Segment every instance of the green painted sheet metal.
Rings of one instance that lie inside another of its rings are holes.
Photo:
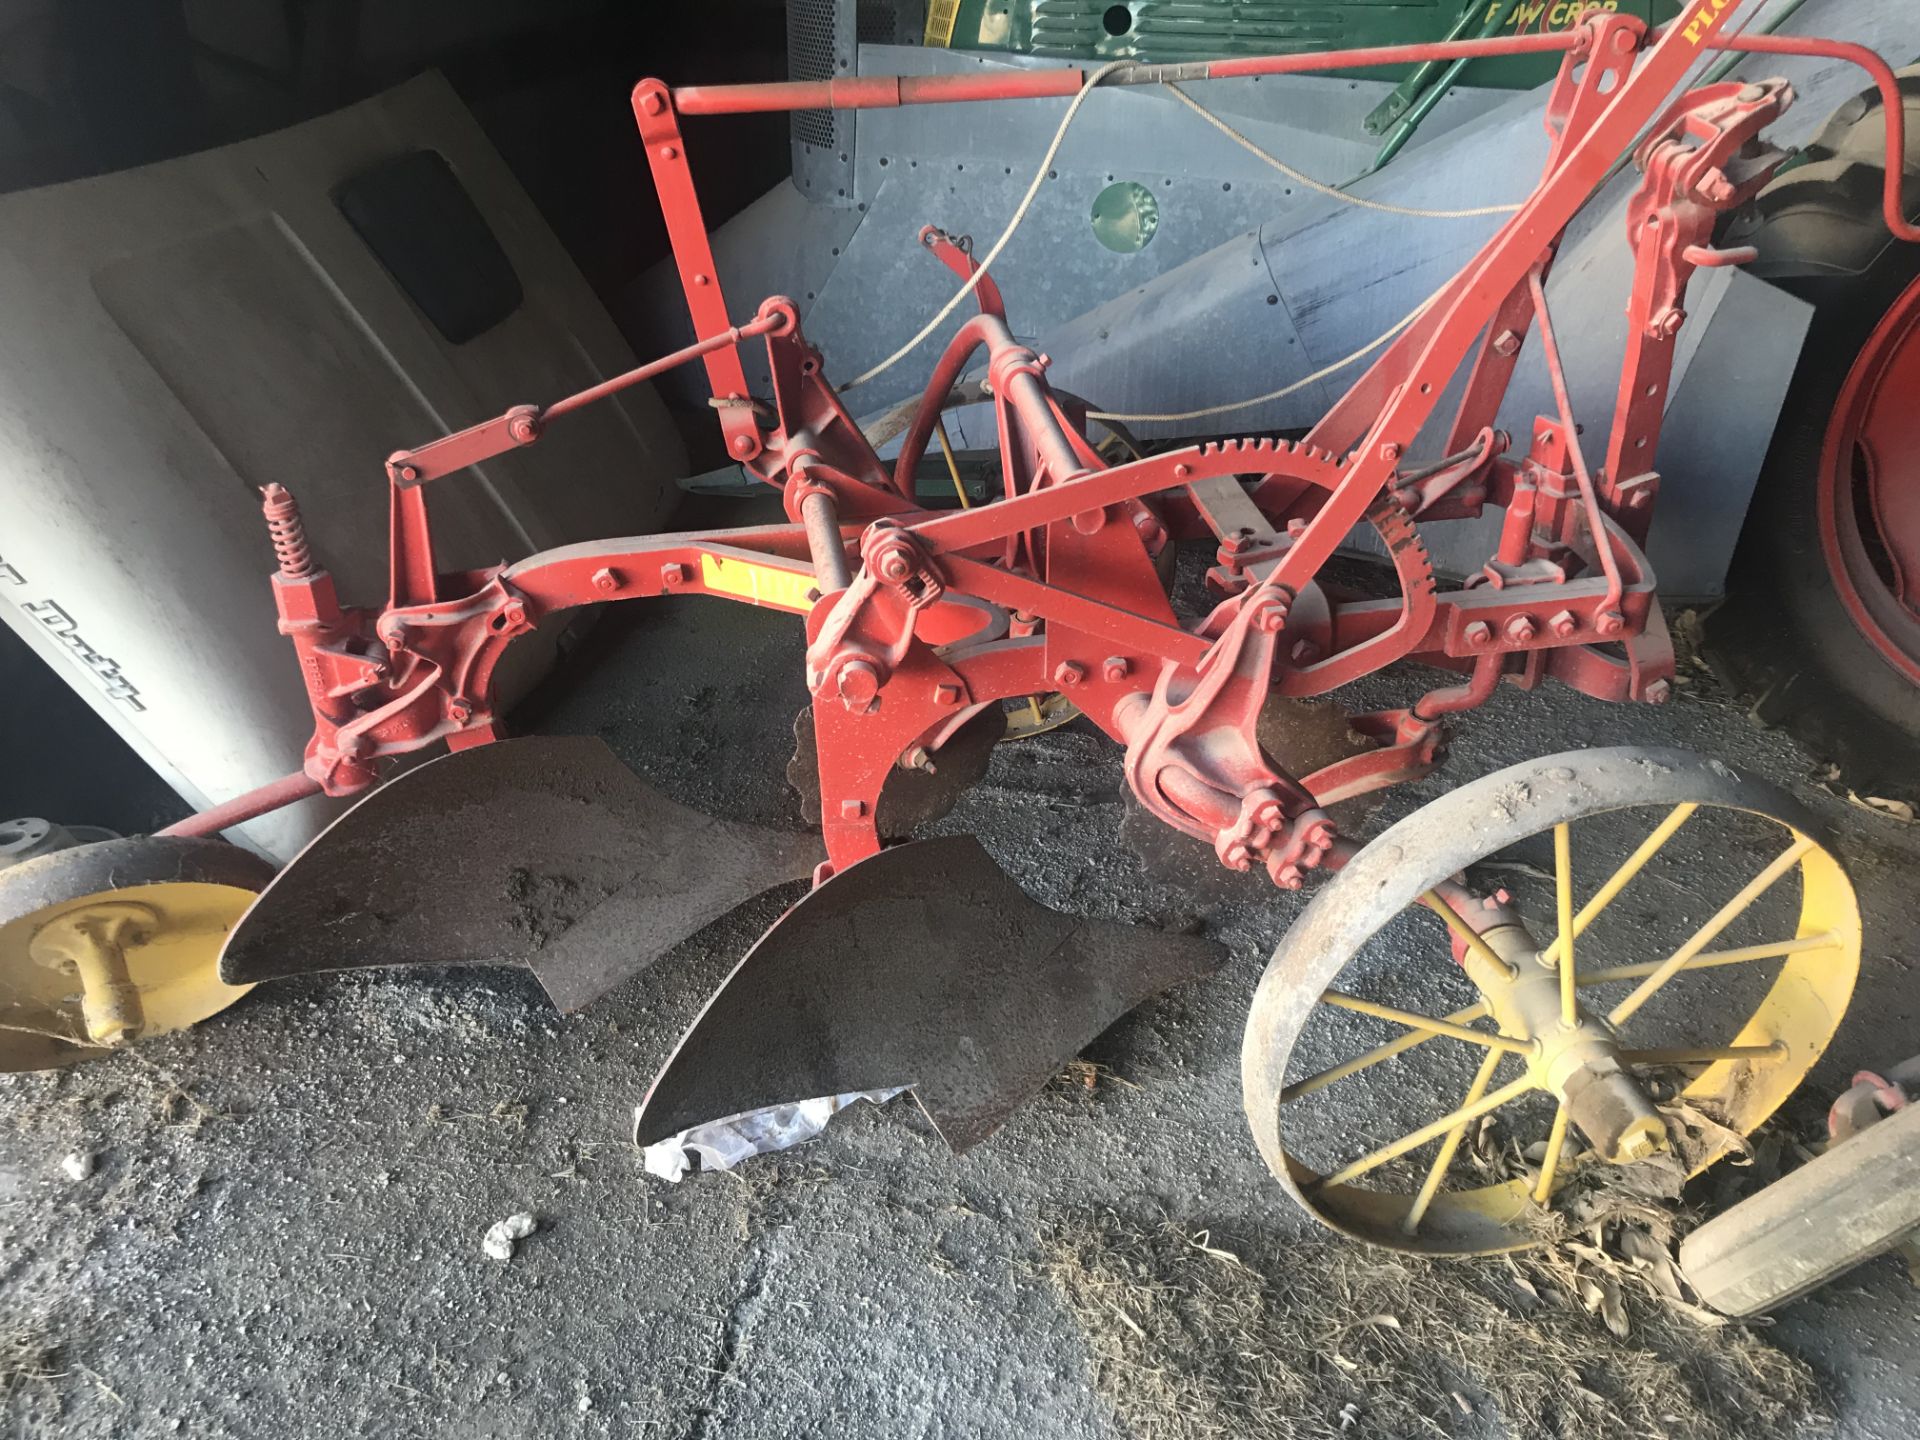
[[[1449,34],[1461,19],[1464,0],[1126,0],[959,0],[951,41],[952,48],[1016,52],[1070,59],[1172,61],[1233,55],[1264,55],[1438,40]],[[1541,82],[1553,69],[1552,56],[1477,61],[1467,67],[1460,84],[1516,88]],[[1531,32],[1565,27],[1593,0],[1520,0],[1502,33]],[[1598,0],[1609,8],[1664,22],[1680,8],[1681,0]],[[1465,0],[1465,8],[1489,14],[1500,9],[1499,0]],[[1477,32],[1483,14],[1475,14],[1469,29]]]

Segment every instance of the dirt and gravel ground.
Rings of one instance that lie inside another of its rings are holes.
[[[1300,1434],[1787,1433],[1831,1410],[1842,1435],[1888,1440],[1920,1429],[1920,1347],[1912,1338],[1913,1289],[1888,1258],[1786,1312],[1764,1338],[1800,1362],[1663,1402],[1658,1389],[1703,1383],[1687,1354],[1646,1365],[1646,1325],[1622,1346],[1594,1320],[1575,1333],[1569,1408],[1539,1407],[1390,1355],[1327,1367],[1356,1320],[1411,1345],[1418,1298],[1509,1271],[1454,1265],[1358,1279],[1266,1175],[1241,1118],[1238,1055],[1245,1005],[1299,898],[1253,889],[1244,903],[1197,903],[1152,879],[1120,839],[1120,774],[1107,741],[1072,729],[998,751],[990,774],[939,828],[976,833],[1023,886],[1057,908],[1173,926],[1197,919],[1233,953],[1217,977],[1143,1006],[988,1142],[956,1159],[909,1102],[852,1109],[819,1142],[673,1187],[648,1177],[625,1136],[645,1082],[703,998],[792,892],[764,896],[583,1016],[558,1017],[529,978],[506,972],[355,974],[265,987],[208,1024],[110,1063],[0,1082],[0,1432],[25,1436],[1136,1436],[1254,1433],[1284,1414]],[[1789,1128],[1807,1134],[1852,1072],[1918,1051],[1913,966],[1919,832],[1854,809],[1817,783],[1814,762],[1697,676],[1666,709],[1606,707],[1561,689],[1504,694],[1461,725],[1447,777],[1458,782],[1544,752],[1609,743],[1673,743],[1713,753],[1786,785],[1827,820],[1860,888],[1868,930],[1860,994],[1831,1053],[1787,1111]],[[644,776],[681,800],[724,813],[792,823],[781,773],[800,696],[786,621],[709,602],[684,602],[596,636],[591,674],[541,716],[541,728],[601,735]],[[1733,845],[1697,848],[1675,908],[1716,904],[1758,866]],[[481,1254],[488,1226],[523,1210],[540,1224],[506,1265]],[[1474,1302],[1474,1362],[1533,1333]],[[1304,1334],[1315,1386],[1276,1382],[1263,1350]],[[1394,795],[1370,823],[1377,828],[1444,789],[1437,778]],[[1401,1296],[1406,1323],[1341,1311],[1375,1292]],[[1380,677],[1369,694],[1411,698],[1421,675]],[[1723,1425],[1703,1430],[1695,1412],[1719,1393]],[[62,1172],[70,1151],[93,1157],[84,1180]],[[514,836],[468,835],[447,844],[509,844]],[[1630,1407],[1609,1385],[1653,1387]]]

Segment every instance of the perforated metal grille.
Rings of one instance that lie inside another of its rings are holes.
[[[837,0],[789,0],[787,12],[789,77],[796,80],[828,80],[835,76],[834,38]],[[836,116],[831,110],[795,111],[791,117],[792,137],[797,142],[831,149],[837,142]]]
[[[896,0],[857,0],[856,19],[856,40],[861,43],[891,44],[904,42],[901,32],[902,10],[906,8]]]

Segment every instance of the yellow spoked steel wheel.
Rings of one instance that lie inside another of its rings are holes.
[[[1618,1180],[1647,1193],[1677,1184],[1731,1151],[1789,1095],[1825,1050],[1849,1002],[1858,972],[1861,926],[1852,886],[1807,813],[1783,792],[1687,751],[1623,748],[1572,752],[1514,766],[1455,791],[1387,829],[1324,886],[1281,942],[1257,990],[1243,1045],[1243,1101],[1267,1165],[1302,1207],[1336,1230],[1397,1249],[1444,1255],[1522,1248],[1552,1233],[1554,1206]],[[1651,1167],[1625,1177],[1610,1166]]]
[[[1025,739],[1055,729],[1077,718],[1082,713],[1064,695],[1057,693],[1030,696],[1004,702],[1007,719],[1006,740]]]
[[[60,850],[0,871],[0,1072],[47,1068],[100,1057],[145,1036],[185,1028],[229,1006],[249,989],[219,981],[216,962],[227,934],[275,872],[267,862],[230,844],[211,840],[146,837],[112,840]]]

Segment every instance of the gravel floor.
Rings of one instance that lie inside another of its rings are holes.
[[[1072,729],[998,751],[990,774],[938,828],[974,833],[1035,897],[1065,910],[1170,925],[1198,920],[1233,953],[1217,977],[1148,1004],[1098,1042],[1093,1084],[1055,1083],[975,1152],[956,1159],[909,1102],[853,1109],[814,1144],[675,1187],[648,1178],[625,1135],[645,1081],[710,989],[792,893],[772,895],[693,938],[665,962],[580,1017],[558,1017],[530,980],[510,972],[348,975],[268,986],[199,1029],[91,1068],[0,1079],[0,1430],[24,1436],[554,1435],[1103,1437],[1125,1433],[1089,1373],[1087,1338],[1035,1262],[1041,1236],[1058,1215],[1100,1212],[1270,1245],[1314,1230],[1265,1174],[1240,1113],[1238,1046],[1248,996],[1300,899],[1251,888],[1244,902],[1199,902],[1152,877],[1120,839],[1120,769],[1105,739]],[[1831,1053],[1787,1111],[1806,1130],[1854,1071],[1916,1052],[1911,945],[1920,903],[1911,879],[1920,833],[1853,809],[1815,783],[1811,760],[1698,679],[1665,709],[1607,707],[1561,689],[1505,693],[1461,724],[1447,774],[1392,795],[1370,822],[1376,828],[1459,782],[1541,753],[1608,743],[1682,744],[1781,782],[1827,820],[1859,886],[1869,928],[1859,996]],[[681,800],[735,816],[793,822],[781,775],[801,694],[786,621],[709,602],[677,602],[594,637],[591,669],[540,717],[541,729],[600,734],[645,777]],[[1786,1313],[1770,1334],[1816,1367],[1850,1436],[1892,1439],[1920,1429],[1920,1355],[1912,1338],[1913,1292],[1897,1262],[1884,1258]],[[1697,912],[1757,869],[1756,855],[1733,843],[1686,856]],[[487,1226],[522,1210],[540,1222],[506,1265],[481,1254]],[[1412,698],[1422,675],[1374,678],[1366,699]],[[60,1161],[76,1150],[94,1158],[90,1176],[71,1180]],[[1419,1103],[1416,1080],[1367,1104]]]

